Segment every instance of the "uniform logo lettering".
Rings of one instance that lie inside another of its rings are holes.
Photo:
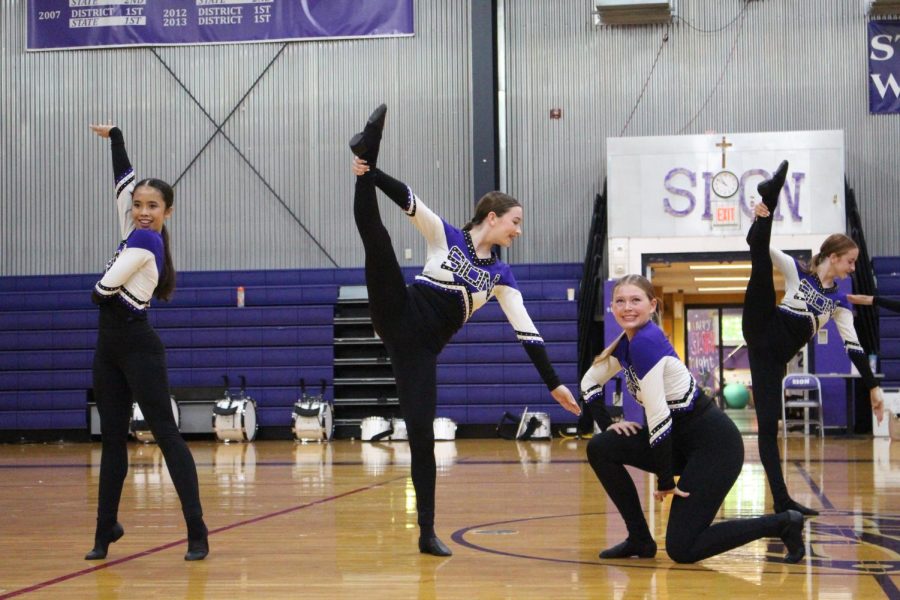
[[[801,279],[799,291],[794,298],[804,301],[810,308],[818,314],[832,314],[835,309],[835,302],[821,293],[806,279]]]
[[[629,392],[636,400],[640,391],[639,379],[632,365],[630,365],[624,371],[626,379],[626,385]]]
[[[458,246],[451,247],[447,257],[442,264],[441,268],[450,272],[477,291],[487,291],[489,295],[493,287],[499,279],[499,273],[491,282],[491,277],[489,272],[474,265],[470,261]]]

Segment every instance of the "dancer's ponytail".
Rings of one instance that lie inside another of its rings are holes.
[[[176,275],[170,247],[170,242],[167,229],[163,223],[161,232],[164,248],[164,272],[160,274],[159,280],[154,291],[154,296],[159,299],[169,301],[174,293],[176,281]],[[145,185],[159,192],[163,199],[167,212],[174,204],[174,190],[167,182],[155,178],[150,178],[139,181],[135,186],[134,191]]]
[[[520,207],[521,205],[515,198],[499,191],[492,191],[485,194],[476,205],[475,214],[471,220],[461,229],[464,231],[470,231],[474,226],[479,225],[486,219],[491,212],[500,217],[514,207]]]
[[[169,234],[164,224],[161,231],[164,246],[165,268],[164,272],[161,277],[154,292],[155,297],[165,301],[169,301],[174,293],[176,282],[176,274],[170,247]]]

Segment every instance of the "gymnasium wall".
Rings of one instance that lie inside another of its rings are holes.
[[[7,230],[0,240],[0,275],[99,272],[117,241],[111,205],[108,148],[87,132],[87,122],[112,120],[123,126],[137,171],[177,182],[177,211],[171,225],[179,270],[360,267],[363,255],[349,216],[352,187],[346,142],[376,103],[385,101],[391,106],[381,166],[405,179],[426,203],[457,225],[467,221],[472,205],[472,61],[488,58],[472,56],[471,7],[486,0],[416,1],[414,38],[26,53],[26,0],[5,0],[0,7],[0,144],[0,215]],[[896,168],[900,134],[898,117],[868,115],[864,2],[842,0],[679,0],[675,22],[666,26],[623,27],[593,26],[591,0],[496,0],[500,50],[501,184],[527,206],[525,235],[507,256],[512,263],[573,262],[582,260],[593,196],[603,187],[607,137],[688,133],[826,129],[844,129],[849,183],[856,189],[871,254],[895,254],[900,223],[900,172]],[[391,205],[381,204],[397,249],[411,248],[410,265],[421,264],[425,253],[418,234]],[[550,120],[550,108],[562,108],[562,119]]]
[[[896,231],[900,231],[900,115],[878,116],[868,114],[866,24],[864,2],[843,0],[677,0],[677,18],[669,25],[633,27],[592,26],[592,0],[500,0],[506,42],[504,90],[508,149],[506,165],[509,192],[518,197],[546,202],[539,215],[526,215],[528,228],[547,229],[547,240],[578,239],[574,248],[520,243],[509,252],[512,261],[541,261],[547,252],[566,260],[579,260],[578,249],[586,244],[586,227],[593,195],[601,190],[606,171],[606,137],[803,130],[842,129],[845,133],[847,177],[857,196],[871,255],[900,252]],[[562,108],[562,119],[551,120],[550,108]],[[627,202],[628,198],[611,198],[612,202]]]
[[[99,272],[117,245],[108,143],[88,132],[87,123],[110,120],[121,125],[137,174],[176,181],[176,212],[170,223],[177,268],[184,270],[338,267],[361,266],[364,255],[352,222],[353,179],[347,141],[361,128],[372,109],[383,100],[390,108],[380,167],[407,180],[424,201],[451,222],[464,223],[473,204],[471,166],[469,19],[468,2],[416,2],[416,37],[291,43],[112,49],[26,53],[26,0],[5,0],[0,6],[0,61],[3,155],[0,171],[1,217],[9,227],[0,244],[0,275]],[[398,248],[412,248],[414,265],[424,262],[422,238],[393,204],[385,203],[384,213]]]

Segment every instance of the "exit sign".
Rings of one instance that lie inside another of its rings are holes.
[[[737,203],[731,202],[711,202],[712,222],[713,226],[720,227],[739,226],[740,222],[739,218],[740,214],[740,210]]]

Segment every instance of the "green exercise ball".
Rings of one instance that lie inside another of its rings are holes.
[[[749,391],[745,385],[738,383],[730,383],[724,387],[723,394],[727,407],[733,409],[742,409],[746,407],[749,401]]]

